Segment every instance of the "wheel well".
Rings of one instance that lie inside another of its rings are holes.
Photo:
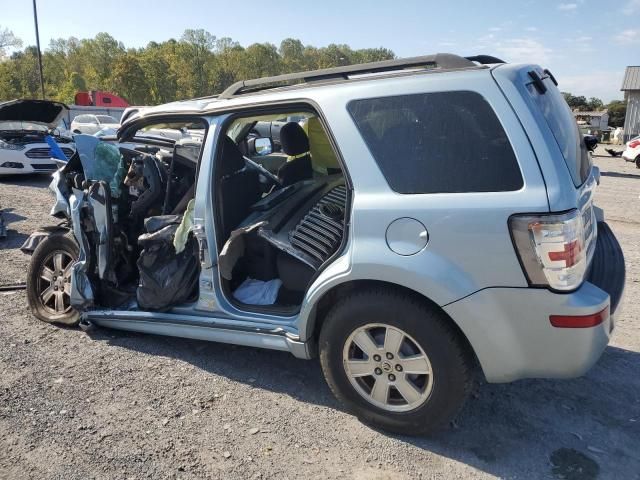
[[[379,280],[354,280],[348,282],[342,283],[334,287],[325,293],[317,303],[311,316],[310,321],[313,323],[312,328],[312,334],[308,341],[312,347],[311,351],[315,353],[317,343],[324,319],[332,306],[340,299],[356,291],[373,288],[383,288],[387,290],[392,290],[424,303],[442,312],[467,348],[469,353],[472,355],[477,366],[479,364],[473,348],[467,338],[454,320],[437,304],[427,297],[420,293],[406,287],[392,283]]]

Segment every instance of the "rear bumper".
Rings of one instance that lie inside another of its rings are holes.
[[[606,224],[599,224],[599,235],[591,271],[587,281],[576,291],[569,293],[555,293],[546,289],[528,288],[489,288],[446,306],[445,310],[459,326],[469,341],[489,382],[507,382],[525,378],[572,378],[582,375],[593,366],[607,346],[614,324],[613,317],[620,303],[624,286],[625,269],[622,251],[615,237]],[[587,328],[558,328],[551,325],[550,315],[577,316],[591,315],[608,308],[610,312],[599,325]]]
[[[635,159],[638,154],[638,153],[630,151],[629,149],[628,149],[623,152],[622,157],[625,160],[630,162],[635,161]]]

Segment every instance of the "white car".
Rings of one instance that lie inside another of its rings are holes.
[[[626,143],[626,148],[622,154],[622,158],[626,161],[631,162],[635,162],[637,167],[640,168],[640,136],[637,136]]]
[[[58,128],[64,115],[68,112],[68,107],[64,103],[36,100],[14,100],[0,103],[0,175],[7,175],[41,173],[50,173],[56,170],[57,166],[45,137],[49,135],[54,139],[68,159],[75,153],[75,146],[72,139],[63,135]]]
[[[92,135],[103,129],[110,129],[117,130],[120,126],[118,120],[111,116],[99,114],[98,115],[88,114],[80,114],[74,118],[71,124],[71,131],[75,134],[79,133]]]

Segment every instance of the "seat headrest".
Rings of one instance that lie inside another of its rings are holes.
[[[280,133],[280,139],[283,151],[288,155],[299,155],[309,151],[309,141],[307,135],[302,127],[297,122],[289,122],[282,127]]]
[[[222,146],[220,160],[221,163],[219,167],[220,168],[221,176],[226,176],[236,172],[245,168],[245,162],[241,152],[238,147],[231,138],[225,135],[222,139]]]

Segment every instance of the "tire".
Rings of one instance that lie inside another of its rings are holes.
[[[79,248],[74,239],[68,234],[55,233],[49,236],[41,242],[33,252],[27,273],[26,287],[28,304],[32,312],[38,319],[48,323],[54,323],[75,326],[79,321],[79,313],[71,308],[69,294],[71,265],[79,258]],[[63,271],[62,277],[58,271]],[[63,267],[56,271],[56,267]]]
[[[340,300],[326,316],[319,338],[320,362],[327,382],[336,397],[364,423],[394,433],[416,435],[432,433],[449,423],[463,406],[472,385],[473,356],[444,313],[437,308],[403,293],[379,289],[372,289],[353,294]],[[373,339],[380,355],[366,355],[359,346],[366,338]],[[391,345],[403,333],[400,352],[397,356],[383,348],[387,338]],[[371,366],[377,366],[372,375],[361,374],[360,367],[368,372]],[[430,371],[430,374],[413,375],[406,373],[411,369],[419,372]],[[374,397],[385,399],[385,405],[377,404]],[[395,360],[387,360],[389,352]],[[381,390],[375,388],[380,380]],[[407,382],[415,389],[407,389]],[[354,373],[350,375],[347,370],[352,368]],[[369,337],[360,336],[365,331]],[[414,399],[417,391],[420,398]]]
[[[636,167],[640,169],[640,156],[639,156],[635,159],[635,163]]]

